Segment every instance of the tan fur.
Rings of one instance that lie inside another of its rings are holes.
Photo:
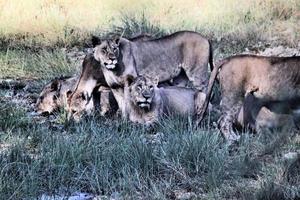
[[[80,77],[77,83],[73,92],[69,95],[68,100],[68,115],[70,119],[74,115],[76,115],[77,122],[82,115],[93,107],[94,107],[93,96],[93,92],[97,93],[98,91],[97,86],[108,87],[102,72],[100,65],[94,58],[90,53],[84,59],[82,66],[82,69]]]
[[[78,82],[73,93],[69,95],[68,102],[68,110],[70,119],[74,115],[81,116],[87,109],[86,107],[91,105],[90,102],[92,100],[92,96],[93,92],[98,92],[96,87],[105,88],[109,88],[105,79],[103,73],[100,63],[96,60],[92,54],[88,54],[84,59],[82,65],[82,69],[80,77]],[[115,112],[114,98],[109,91],[108,94],[105,89],[104,94],[100,94],[100,101],[101,113],[105,115],[109,113]],[[145,41],[151,38],[149,35],[143,34],[130,39],[132,41]],[[100,39],[96,37],[92,38],[93,45],[99,44]]]
[[[116,101],[110,88],[104,87],[99,87],[100,99],[100,113],[103,117],[104,116],[115,114],[118,109],[118,106]]]
[[[289,129],[290,130],[296,128],[293,116],[290,111],[287,107],[288,105],[282,102],[278,102],[274,103],[269,102],[268,104],[261,102],[251,94],[247,94],[244,101],[243,106],[240,111],[238,115],[237,121],[238,125],[244,128],[248,128],[255,131],[259,133],[266,131]]]
[[[281,102],[285,105],[288,105],[287,114],[290,114],[294,107],[299,103],[300,95],[300,57],[268,57],[248,55],[232,56],[224,60],[216,67],[214,69],[211,75],[208,88],[208,94],[203,107],[199,120],[200,122],[202,119],[208,103],[214,81],[220,68],[219,79],[221,87],[222,97],[222,115],[219,121],[219,128],[226,138],[237,138],[233,129],[233,122],[236,118],[243,104],[246,92],[256,89],[253,93],[254,97],[256,98],[265,105],[275,102]]]
[[[73,91],[75,87],[78,77],[71,77],[69,78],[66,77],[62,78],[58,78],[52,81],[45,86],[39,96],[36,103],[35,108],[38,114],[46,113],[51,114],[53,111],[66,107],[67,103],[67,92],[69,91]]]
[[[127,81],[125,85],[125,97],[126,109],[128,117],[132,122],[141,123],[141,124],[150,125],[158,121],[162,117],[167,115],[176,114],[187,116],[193,116],[195,113],[195,106],[194,97],[196,92],[194,90],[185,88],[175,87],[157,88],[157,80],[146,76],[139,76],[131,81]],[[205,94],[201,95],[203,102],[205,98]]]
[[[61,108],[67,108],[67,93],[73,91],[75,87],[79,77],[71,77],[69,78],[65,77],[62,78],[56,79],[47,84],[43,89],[39,97],[36,102],[35,109],[38,114],[46,113],[50,114],[55,111]],[[102,87],[98,89],[100,90],[94,92],[91,96],[98,96],[98,99],[94,98],[84,107],[84,111],[76,113],[73,116],[76,121],[79,121],[81,117],[84,113],[91,114],[95,109],[96,104],[100,104],[101,115],[106,115],[115,113],[117,109],[117,104],[114,99],[112,93],[110,89],[106,87]],[[101,91],[101,95],[96,95]],[[77,106],[74,103],[73,106]],[[83,102],[79,100],[78,102]]]
[[[105,40],[95,47],[94,56],[101,64],[102,70],[108,85],[112,90],[120,108],[123,114],[125,112],[124,95],[122,76],[131,75],[135,77],[138,75],[158,76],[160,83],[163,82],[175,79],[183,72],[196,90],[197,92],[195,95],[197,109],[202,105],[201,96],[199,92],[204,92],[206,89],[208,78],[208,62],[212,69],[212,50],[209,41],[196,32],[182,31],[154,40],[140,41],[132,41],[122,38],[119,40]]]
[[[90,115],[94,112],[99,110],[101,116],[106,116],[115,114],[118,109],[118,106],[114,97],[110,89],[110,88],[105,87],[101,86],[93,91],[91,98],[87,105],[84,105],[84,109],[79,112],[74,112],[71,116],[69,112],[68,115],[68,119],[74,119],[77,123],[81,119],[83,115]],[[79,103],[78,107],[82,106],[82,100],[81,96],[78,101],[73,101]],[[75,103],[72,105],[76,107]]]

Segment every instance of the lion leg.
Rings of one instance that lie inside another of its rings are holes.
[[[202,108],[204,101],[205,101],[208,78],[209,77],[207,67],[207,62],[203,62],[206,64],[198,65],[183,65],[183,68],[189,80],[192,84],[195,89],[196,89],[195,98],[195,108],[196,114],[199,114]]]
[[[128,112],[126,106],[125,98],[124,97],[124,93],[123,89],[112,89],[112,92],[115,99],[117,103],[119,108],[119,112],[121,112],[121,115],[123,119],[128,119]]]
[[[100,101],[100,112],[101,116],[104,116],[108,114],[110,110],[109,94],[110,91],[108,90],[107,92],[106,90],[101,92]]]
[[[224,105],[223,103],[222,108],[222,115],[218,121],[218,125],[221,132],[226,140],[231,141],[235,141],[239,139],[239,137],[234,130],[234,125],[238,118],[238,116],[240,112],[243,105],[243,100],[241,99],[237,101],[231,102],[230,101],[233,98],[228,98],[227,97],[223,98],[223,100],[228,103]],[[230,100],[229,101],[225,101],[228,100]]]

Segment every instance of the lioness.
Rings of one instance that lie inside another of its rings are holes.
[[[90,106],[90,100],[92,99],[92,95],[93,91],[98,91],[97,87],[103,88],[109,89],[109,87],[105,79],[99,61],[95,60],[93,54],[88,54],[84,59],[82,66],[81,74],[78,82],[73,93],[70,94],[68,100],[68,105],[69,119],[72,115],[76,115],[79,121],[79,116],[81,116],[83,111],[84,113],[87,109],[88,105]],[[151,36],[144,34],[135,37],[128,40],[136,41],[140,40],[143,41],[147,40],[151,38]],[[92,40],[93,45],[99,44],[100,40],[99,38],[94,36]],[[111,96],[106,93],[101,96],[109,95],[110,100],[110,104],[114,101]],[[102,114],[106,112],[105,109],[101,111]],[[105,108],[102,105],[101,108]],[[113,106],[113,110],[116,108]],[[103,100],[107,102],[106,99]]]
[[[202,94],[198,92],[200,91],[204,92],[206,88],[208,79],[208,62],[213,69],[212,49],[209,41],[196,32],[182,31],[158,39],[143,41],[130,41],[124,38],[113,40],[105,40],[98,44],[94,49],[94,58],[101,63],[102,70],[108,85],[112,90],[124,117],[126,117],[124,99],[124,94],[122,81],[122,77],[128,75],[136,76],[146,74],[150,76],[158,76],[160,82],[168,81],[176,77],[182,72],[184,72],[188,79],[197,91],[195,95],[197,109],[202,105]]]
[[[95,60],[92,54],[88,54],[84,59],[82,66],[82,69],[80,77],[77,83],[73,92],[68,95],[68,108],[69,118],[73,117],[72,116],[72,115],[76,116],[77,120],[79,120],[79,118],[87,109],[88,111],[91,106],[94,106],[93,102],[91,102],[93,99],[93,92],[97,92],[99,88],[96,88],[97,85],[108,88],[108,86],[106,82],[103,74],[98,62]]]
[[[77,122],[81,119],[83,115],[90,115],[95,111],[100,111],[100,115],[103,116],[111,115],[115,114],[118,109],[118,106],[112,93],[110,89],[106,87],[101,86],[100,88],[96,87],[92,93],[90,98],[92,99],[86,102],[89,102],[83,106],[84,109],[79,112],[68,113],[68,119],[73,119]],[[82,106],[82,102],[86,100],[85,97],[81,96],[81,98],[79,95],[79,100],[73,102],[77,102],[79,103],[78,107]],[[76,103],[71,104],[75,107],[76,107]]]
[[[38,98],[35,106],[35,110],[37,114],[50,114],[62,108],[67,108],[67,97],[74,89],[78,80],[78,77],[61,77],[53,80],[44,87]],[[84,112],[89,114],[95,110],[95,106],[99,106],[101,113],[99,114],[103,115],[111,114],[115,113],[117,109],[117,104],[114,99],[111,90],[104,87],[101,87],[93,93],[93,101],[90,101],[85,107]],[[79,120],[83,112],[81,112],[79,116],[79,112],[74,116],[75,120]]]
[[[127,112],[128,116],[127,117],[133,122],[150,125],[156,122],[163,116],[172,114],[189,115],[194,115],[195,111],[195,105],[194,100],[195,90],[179,87],[166,87],[158,88],[158,78],[155,78],[147,76],[139,76],[135,78],[129,75],[125,79],[125,86],[124,90],[125,96],[125,108]],[[202,94],[203,102],[205,98],[205,94]]]
[[[296,128],[295,119],[291,113],[289,109],[287,104],[283,102],[268,102],[266,105],[266,102],[261,102],[251,93],[246,95],[244,100],[243,105],[238,115],[237,122],[236,122],[239,127],[249,129],[256,132],[261,133],[265,131],[279,130],[285,128],[285,130],[290,129]]]
[[[267,57],[251,55],[239,55],[224,59],[221,63],[214,68],[209,81],[208,92],[199,117],[199,123],[203,118],[204,114],[208,104],[214,82],[219,70],[219,78],[222,95],[222,102],[221,106],[222,110],[222,115],[218,121],[220,130],[224,134],[225,138],[234,140],[238,138],[233,129],[233,123],[243,104],[244,97],[247,92],[252,91],[253,95],[261,102],[266,105],[278,102],[281,102],[288,106],[288,114],[298,106],[300,98],[300,57]]]
[[[78,77],[63,77],[59,78],[56,78],[46,85],[44,87],[37,100],[35,107],[36,112],[39,114],[50,114],[54,111],[66,106],[67,100],[67,92],[73,91],[75,87]]]

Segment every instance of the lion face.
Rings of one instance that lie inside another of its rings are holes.
[[[136,78],[130,83],[129,84],[129,94],[131,102],[132,102],[137,106],[143,109],[145,109],[149,110],[151,107],[151,105],[155,96],[155,89],[157,88],[158,82],[158,78],[155,78],[143,76],[140,76]]]
[[[60,107],[60,90],[61,86],[60,81],[56,79],[52,82],[44,87],[38,99],[37,100],[35,107],[36,112],[39,114],[50,114],[56,110]]]
[[[119,40],[107,40],[103,41],[99,44],[95,46],[94,51],[94,58],[101,63],[101,65],[105,67],[106,69],[111,70],[115,69],[117,65],[118,61],[119,53]]]
[[[90,114],[93,108],[93,103],[92,96],[89,96],[87,92],[82,92],[76,93],[71,96],[71,92],[69,92],[67,93],[68,99],[68,117],[69,119],[72,118],[76,121],[79,121],[80,119],[85,113]]]

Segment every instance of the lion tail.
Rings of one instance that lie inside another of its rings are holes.
[[[205,115],[206,111],[208,107],[211,96],[214,83],[218,74],[219,70],[224,64],[228,62],[228,61],[226,58],[218,63],[217,64],[213,69],[211,73],[208,85],[207,94],[204,102],[201,109],[200,113],[198,114],[197,125],[199,125],[202,121]]]

